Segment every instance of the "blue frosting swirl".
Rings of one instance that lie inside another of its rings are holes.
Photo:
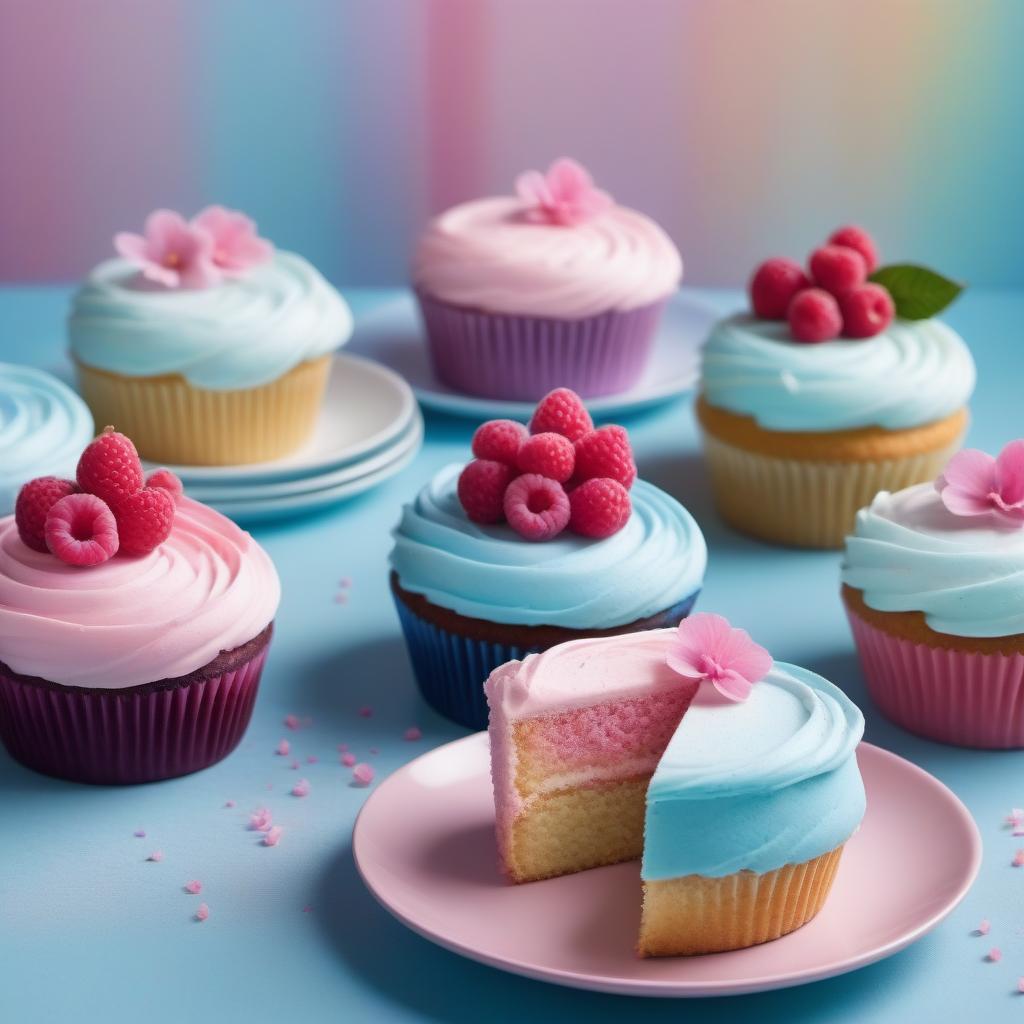
[[[859,826],[865,811],[865,792],[854,753],[865,729],[862,713],[838,687],[804,668],[777,662],[744,703],[729,702],[703,683],[664,754],[648,788],[642,878],[656,881],[693,874],[720,877],[744,870],[762,873],[817,858],[844,843]]]
[[[32,478],[50,475],[73,478],[79,456],[94,435],[92,416],[82,399],[66,385],[48,373],[27,367],[0,363],[0,517],[12,512],[17,494],[23,484]]]
[[[295,254],[278,251],[269,262],[207,289],[167,289],[146,281],[127,260],[115,259],[97,265],[74,298],[68,324],[72,354],[86,366],[126,376],[180,375],[195,387],[211,390],[234,390],[260,386],[277,379],[304,361],[328,354],[347,341],[352,331],[352,316],[343,298],[308,262]]]
[[[706,542],[694,518],[672,497],[644,481],[636,481],[632,490],[633,513],[623,530],[598,542],[565,532],[550,542],[528,543],[507,526],[480,526],[469,521],[457,499],[456,488],[461,465],[451,465],[440,471],[411,504],[404,507],[390,560],[403,589],[423,595],[434,604],[463,615],[503,624],[555,626],[574,629],[612,628],[661,612],[695,593],[701,587],[707,560]]]
[[[712,331],[702,353],[702,394],[710,405],[753,418],[762,428],[779,431],[835,431],[877,426],[891,431],[919,426],[945,418],[965,405],[973,390],[976,370],[967,346],[956,332],[939,320],[894,321],[887,330],[869,339],[806,344],[793,341],[784,322],[759,320],[746,314],[721,320]]]

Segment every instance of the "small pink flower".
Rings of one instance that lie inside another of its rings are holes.
[[[211,262],[226,276],[238,276],[270,259],[274,250],[270,242],[258,236],[255,222],[240,212],[215,205],[205,208],[192,219],[191,226],[206,232],[212,239]]]
[[[977,449],[966,449],[954,455],[936,482],[936,487],[946,508],[957,516],[973,516],[994,513],[1006,523],[1017,527],[1024,526],[1024,439],[1018,439],[1007,444],[996,458]]]
[[[202,289],[217,283],[222,275],[213,262],[214,240],[208,231],[189,223],[178,213],[168,210],[157,210],[146,219],[143,235],[120,231],[114,238],[114,247],[120,255],[139,267],[144,277],[170,288]]]
[[[762,679],[771,669],[773,662],[767,651],[752,641],[746,631],[731,626],[727,619],[717,614],[699,613],[681,621],[666,660],[670,667],[685,678],[697,681],[709,680],[723,696],[734,701],[746,701],[754,684]]]
[[[552,164],[546,174],[534,170],[525,172],[516,179],[515,187],[518,195],[536,217],[549,223],[562,226],[576,226],[602,213],[612,205],[612,199],[607,193],[594,187],[590,174],[576,161],[563,157]]]

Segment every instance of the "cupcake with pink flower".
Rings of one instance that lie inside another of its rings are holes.
[[[853,533],[847,539],[842,572],[843,596],[871,697],[887,717],[913,732],[947,743],[986,748],[1024,747],[1024,439],[1008,443],[997,456],[972,448],[954,455],[935,483],[925,483],[893,493],[883,492],[858,513]]]
[[[420,691],[435,709],[465,726],[485,728],[488,709],[482,684],[499,664],[565,641],[675,625],[690,612],[701,587],[707,560],[705,540],[694,518],[674,498],[638,478],[627,431],[618,425],[595,428],[577,394],[558,388],[539,403],[528,428],[509,420],[490,420],[475,432],[470,462],[446,466],[404,507],[390,558],[392,591]]]
[[[189,220],[170,210],[156,210],[146,221],[143,234],[119,233],[114,241],[118,257],[97,265],[74,297],[69,320],[70,343],[81,390],[98,423],[113,423],[132,436],[143,456],[157,462],[199,465],[252,463],[280,457],[300,447],[311,435],[322,401],[333,352],[348,340],[352,326],[351,312],[338,292],[301,256],[273,249],[246,215],[212,205]]]
[[[197,771],[225,757],[239,742],[250,720],[280,598],[279,578],[268,556],[250,536],[220,514],[184,496],[175,474],[160,469],[146,478],[136,450],[129,438],[108,429],[82,452],[75,479],[39,477],[22,486],[13,515],[0,519],[0,739],[13,757],[34,770],[73,781],[110,784],[149,782]]]
[[[535,401],[554,388],[566,386],[587,397],[619,393],[636,383],[648,361],[656,328],[666,301],[676,292],[683,273],[678,249],[661,228],[645,215],[615,203],[577,162],[561,158],[545,173],[530,170],[517,178],[515,195],[479,199],[456,206],[435,217],[422,235],[415,254],[413,276],[434,370],[442,382],[458,391],[490,398]]]

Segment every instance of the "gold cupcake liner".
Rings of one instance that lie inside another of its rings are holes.
[[[271,383],[255,388],[232,390],[207,390],[194,387],[179,375],[128,377],[76,363],[80,390],[100,427],[109,424],[131,437],[142,457],[154,462],[189,465],[229,465],[261,462],[281,457],[297,449],[310,437],[317,421],[330,369],[331,355],[305,361]]]
[[[848,533],[852,530],[857,510],[869,504],[880,490],[894,491],[936,478],[960,446],[961,437],[936,449],[895,458],[857,461],[828,461],[778,457],[749,451],[722,441],[705,431],[704,444],[716,504],[722,517],[735,528],[760,539],[781,544],[814,548],[841,548]]]
[[[638,954],[645,957],[696,955],[744,948],[776,939],[803,926],[819,912],[830,891],[843,849],[842,845],[828,853],[808,861],[761,874],[745,871],[719,878],[696,875],[644,883],[644,902],[638,946]]]

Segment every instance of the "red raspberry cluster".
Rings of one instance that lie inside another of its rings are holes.
[[[834,231],[825,245],[814,250],[809,259],[808,274],[796,261],[780,257],[769,259],[757,268],[748,286],[754,314],[764,319],[787,319],[792,337],[799,342],[815,343],[840,337],[867,338],[878,334],[892,322],[895,307],[890,292],[881,285],[867,280],[878,266],[877,248],[872,238],[862,228],[847,226]]]
[[[134,556],[149,554],[170,535],[177,499],[183,492],[180,480],[167,469],[156,470],[146,481],[142,465],[132,440],[109,427],[84,450],[77,467],[76,482],[47,476],[31,480],[22,487],[16,500],[15,518],[20,537],[27,546],[42,553],[48,551],[69,565],[86,567],[101,564],[118,553]]]
[[[629,491],[637,475],[627,431],[618,425],[596,428],[577,393],[563,387],[549,393],[537,406],[528,428],[511,420],[491,420],[479,427],[472,440],[474,459],[463,469],[458,482],[458,497],[469,519],[480,524],[507,523],[523,537],[534,542],[552,539],[566,529],[590,538],[606,538],[624,527],[632,512]]]

